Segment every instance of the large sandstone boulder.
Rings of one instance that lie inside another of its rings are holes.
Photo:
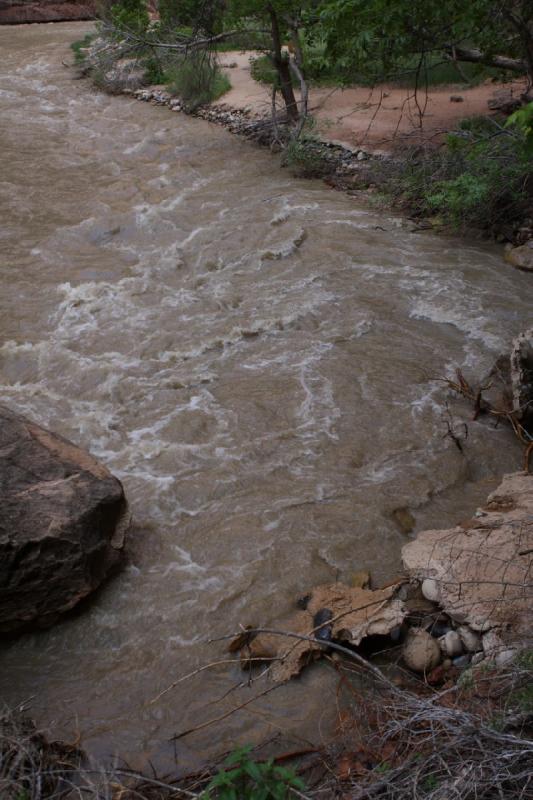
[[[96,0],[0,0],[0,24],[13,24],[39,22],[82,20],[90,20],[96,18]]]
[[[533,272],[533,240],[530,240],[523,245],[516,247],[510,248],[505,252],[505,257],[508,262],[520,270]]]
[[[484,632],[494,629],[505,631],[512,640],[530,636],[533,601],[533,476],[522,472],[505,476],[501,485],[489,496],[487,505],[470,520],[461,523],[452,529],[424,531],[402,549],[403,563],[410,577],[423,582],[422,587],[434,584],[435,598],[443,610],[459,624],[467,624],[473,631]]]
[[[95,589],[119,562],[129,518],[122,484],[90,455],[69,442],[5,408],[0,405],[0,633],[14,632],[30,626],[47,627]]]

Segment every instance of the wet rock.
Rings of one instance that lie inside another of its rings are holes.
[[[443,654],[446,656],[453,658],[462,654],[463,650],[461,639],[459,635],[456,631],[450,630],[443,636],[439,638],[439,645]]]
[[[387,635],[402,623],[405,613],[402,603],[396,595],[397,585],[373,591],[335,583],[316,587],[306,598],[306,607],[287,618],[271,625],[281,632],[293,633],[305,636],[305,641],[270,633],[257,635],[241,652],[241,665],[247,669],[262,660],[270,662],[270,677],[276,682],[283,682],[298,674],[306,665],[328,651],[327,644],[331,639],[345,641],[356,646],[368,635]],[[316,629],[322,625],[322,635]]]
[[[457,630],[464,648],[467,652],[476,653],[482,649],[482,644],[480,636],[469,628],[465,626],[460,626]]]
[[[346,641],[357,646],[366,636],[377,635],[389,635],[390,631],[402,623],[406,613],[401,601],[396,595],[397,585],[375,590],[352,588],[340,583],[318,586],[312,591],[307,610],[313,615],[323,608],[330,609],[333,615],[332,630],[333,638]]]
[[[323,648],[315,638],[313,632],[313,618],[305,611],[299,611],[294,614],[281,625],[280,629],[310,638],[304,641],[279,635],[267,633],[260,633],[248,644],[241,654],[241,665],[244,670],[258,665],[261,661],[270,664],[270,676],[274,682],[284,682],[297,675],[308,664],[321,656]]]
[[[408,535],[414,529],[416,522],[412,514],[408,508],[398,508],[393,511],[392,515],[398,527],[403,534]]]
[[[322,641],[331,641],[332,635],[332,626],[328,623],[333,619],[333,615],[330,609],[324,608],[314,614],[313,621],[313,628],[315,631],[315,637]]]
[[[510,264],[519,269],[524,271],[533,272],[533,240],[529,240],[525,244],[507,249],[505,254],[505,258]]]
[[[397,644],[401,641],[403,630],[401,625],[398,625],[390,631],[390,637],[393,643]]]
[[[438,642],[425,631],[419,628],[414,628],[409,631],[405,642],[403,646],[402,656],[405,663],[409,668],[416,672],[421,673],[429,672],[438,665],[441,659],[441,651]]]
[[[46,627],[56,622],[59,617],[96,589],[119,561],[129,517],[121,483],[87,452],[7,409],[0,406],[0,632],[11,633],[31,626]]]
[[[434,668],[427,676],[427,683],[432,686],[440,685],[445,681],[447,669],[451,666],[451,661],[448,667],[445,666],[444,661],[443,663]]]

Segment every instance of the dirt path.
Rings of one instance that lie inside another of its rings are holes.
[[[483,114],[489,111],[487,102],[502,85],[489,82],[468,89],[463,86],[441,86],[432,89],[426,94],[422,89],[416,98],[413,90],[384,84],[372,89],[368,87],[354,87],[345,89],[315,88],[310,91],[310,109],[318,124],[318,130],[322,138],[340,143],[351,148],[363,147],[374,152],[393,150],[396,143],[436,138],[454,127],[458,120],[470,116]],[[232,88],[222,99],[234,108],[248,107],[258,113],[269,113],[271,101],[270,88],[253,80],[250,73],[250,60],[254,53],[228,52],[221,55],[221,63],[231,80]],[[504,86],[518,96],[523,90],[523,82],[515,81]],[[421,110],[424,114],[422,127],[420,123]]]

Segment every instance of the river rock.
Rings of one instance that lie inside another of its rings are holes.
[[[426,599],[432,602],[437,603],[439,602],[440,593],[439,592],[439,587],[437,581],[433,579],[427,578],[423,580],[421,587],[422,593]]]
[[[510,264],[523,271],[533,272],[533,240],[530,240],[522,245],[517,247],[513,247],[508,249],[505,254],[505,258]]]
[[[11,633],[31,626],[46,627],[96,589],[109,573],[119,562],[129,518],[122,485],[89,454],[62,438],[7,409],[0,407],[0,633]]]
[[[453,658],[462,654],[463,650],[461,639],[459,635],[456,631],[451,630],[438,639],[442,653],[446,656]]]
[[[405,664],[411,669],[416,672],[422,673],[430,671],[439,664],[441,657],[441,651],[438,642],[425,631],[419,628],[413,628],[408,633],[403,648],[402,654]]]
[[[479,635],[466,626],[460,626],[457,630],[464,648],[467,652],[476,653],[482,649],[482,643]]]

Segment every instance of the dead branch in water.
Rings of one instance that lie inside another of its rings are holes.
[[[483,395],[491,386],[491,382],[476,389],[465,378],[460,368],[455,370],[455,380],[447,377],[438,379],[455,392],[471,402],[474,409],[473,421],[477,420],[480,415],[485,414],[494,417],[497,421],[504,420],[509,423],[520,442],[526,446],[524,457],[524,471],[530,474],[530,463],[533,452],[533,439],[526,429],[521,423],[516,410],[509,408],[496,409]],[[449,433],[445,435],[450,435],[460,449],[455,437]]]

